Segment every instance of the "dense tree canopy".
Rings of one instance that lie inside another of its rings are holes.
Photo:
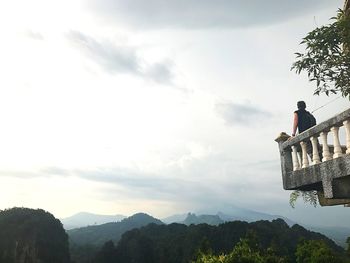
[[[297,261],[295,253],[300,240],[322,240],[334,255],[340,255],[345,256],[345,252],[332,241],[323,235],[309,231],[298,225],[290,227],[280,218],[271,222],[267,221],[261,221],[250,223],[239,221],[225,223],[218,226],[212,226],[205,224],[185,226],[181,224],[159,225],[153,224],[126,232],[115,246],[111,243],[106,243],[97,256],[95,262],[100,263],[119,262],[158,263],[187,263],[193,261],[198,263],[215,262],[293,262]],[[228,261],[239,258],[242,261]]]
[[[119,241],[123,233],[124,233],[135,228],[139,228],[146,225],[150,223],[159,224],[163,224],[160,220],[143,213],[139,213],[124,219],[120,222],[113,222],[100,225],[96,225],[90,226],[69,230],[67,232],[69,236],[71,257],[74,262],[84,263],[89,262],[93,259],[98,251],[103,245],[106,242],[110,240],[116,243]],[[101,256],[103,258],[103,252]],[[98,262],[102,260],[100,258]]]
[[[120,222],[115,222],[107,223],[99,225],[95,225],[79,228],[68,230],[69,239],[72,246],[87,246],[85,245],[101,246],[110,239],[114,242],[118,242],[124,232],[147,225],[151,223],[160,224],[164,224],[160,220],[143,213],[139,213],[124,219]]]
[[[40,209],[37,210],[24,208],[14,208],[3,211],[0,211],[0,263],[31,262],[69,263],[70,261],[68,243],[68,237],[63,228],[61,222],[52,215],[51,214]]]
[[[250,244],[249,244],[251,240],[247,239],[242,239],[239,243],[238,242],[231,252],[227,254],[215,255],[211,253],[207,254],[201,253],[193,263],[282,263],[287,262],[287,259],[282,257],[277,256],[271,249],[265,250],[259,250],[255,247],[252,248]]]
[[[230,253],[218,255],[208,254],[201,253],[193,263],[284,263],[291,262],[290,258],[278,256],[273,249],[262,250],[255,247],[255,248],[250,245],[249,239],[243,239],[237,244]],[[298,263],[344,263],[349,262],[349,259],[333,250],[322,240],[303,240],[299,241],[295,255],[296,255],[295,262]]]
[[[324,263],[335,262],[339,263],[346,262],[350,262],[341,256],[336,254],[334,251],[321,240],[306,240],[304,241],[299,243],[297,247],[296,256],[296,262],[299,263]]]

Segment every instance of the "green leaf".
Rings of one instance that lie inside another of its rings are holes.
[[[337,16],[330,19],[333,23],[316,28],[307,34],[302,40],[300,44],[304,46],[307,53],[295,52],[296,60],[292,65],[291,71],[293,69],[298,75],[304,70],[307,74],[309,81],[315,81],[316,88],[313,94],[318,95],[323,92],[327,95],[341,92],[342,96],[349,97],[350,91],[349,78],[350,80],[350,16],[346,16],[343,10],[338,10]]]

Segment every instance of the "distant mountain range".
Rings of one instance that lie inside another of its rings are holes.
[[[114,222],[118,222],[125,218],[126,218],[126,216],[120,215],[101,215],[85,212],[81,212],[66,218],[61,219],[61,221],[63,225],[66,230],[88,226],[95,225],[100,225],[105,223]]]
[[[222,206],[217,206],[198,211],[196,211],[196,214],[217,214],[225,221],[234,221],[236,220],[250,222],[254,222],[260,220],[266,220],[271,221],[277,219],[282,219],[290,226],[291,226],[297,223],[291,220],[290,219],[280,215],[273,215],[244,208],[231,205],[220,205]]]
[[[188,225],[205,223],[211,225],[218,225],[225,222],[236,221],[240,221],[253,222],[261,220],[266,220],[271,221],[280,218],[284,220],[290,227],[297,223],[283,216],[268,214],[232,206],[226,207],[219,207],[219,212],[215,208],[191,213],[178,214],[167,217],[160,220],[143,213],[136,214],[127,218],[122,215],[107,216],[103,215],[97,215],[89,213],[80,213],[68,218],[61,220],[72,242],[78,244],[89,244],[100,245],[109,240],[118,241],[123,233],[133,228],[137,228],[148,225],[149,223],[164,224],[178,223]],[[346,238],[350,236],[350,228],[342,227],[332,227],[312,226],[302,225],[307,229],[324,234],[335,241],[338,245],[345,246]],[[71,229],[76,225],[80,229]]]
[[[219,222],[218,217],[223,221],[220,223],[231,221],[239,221],[254,222],[260,220],[266,220],[271,221],[279,218],[284,220],[289,226],[291,226],[297,223],[288,218],[278,215],[273,215],[252,210],[241,208],[240,207],[223,205],[224,206],[215,207],[193,212],[197,215],[214,215],[217,217],[215,222]],[[183,221],[185,221],[188,215],[187,212],[183,214],[178,214],[167,217],[162,219],[163,222],[167,224],[174,223],[187,223]]]
[[[350,238],[350,228],[342,227],[326,227],[306,226],[305,228],[315,232],[318,232],[325,235],[330,238],[334,241],[339,245],[345,248],[347,246],[346,241],[349,236]]]
[[[217,225],[226,222],[234,221],[238,221],[253,222],[261,220],[266,220],[271,221],[279,218],[284,220],[289,226],[291,226],[297,223],[283,216],[271,215],[260,213],[261,217],[257,216],[258,212],[252,216],[244,216],[230,215],[219,212],[213,215],[211,214],[199,214],[198,217],[195,213],[179,214],[164,218],[162,221],[167,224],[176,223],[182,223],[187,225],[191,224],[195,224],[206,223],[212,225]]]
[[[124,219],[119,222],[114,222],[97,225],[90,226],[67,230],[71,245],[88,245],[101,246],[107,241],[111,240],[115,242],[119,241],[119,240],[124,233],[135,228],[139,228],[147,225],[151,223],[158,224],[163,224],[163,222],[153,217],[143,213],[139,213]]]
[[[278,215],[272,215],[238,207],[232,206],[220,206],[222,207],[211,208],[204,210],[194,212],[194,214],[200,216],[201,219],[195,218],[193,224],[205,223],[215,225],[225,222],[239,220],[239,221],[254,222],[260,220],[267,220],[271,221],[280,218],[284,220],[287,224],[291,226],[297,223],[285,217]],[[114,215],[102,215],[85,212],[81,212],[69,217],[61,219],[62,224],[66,230],[83,227],[103,224],[113,222],[118,222],[128,217],[120,214]],[[178,223],[191,224],[190,218],[185,222],[186,219],[190,213],[185,213],[183,214],[177,214],[161,219],[161,221],[167,224],[174,223]]]
[[[216,225],[216,226],[225,222],[225,221],[220,218],[219,215],[200,215],[196,216],[196,214],[192,213],[188,213],[186,219],[179,223],[182,223],[186,225],[190,225],[193,224],[195,225],[204,223],[210,225]]]

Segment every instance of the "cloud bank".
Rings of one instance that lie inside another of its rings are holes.
[[[147,1],[141,0],[88,0],[87,4],[89,9],[105,19],[121,24],[126,24],[139,29],[169,28],[199,29],[208,28],[232,28],[263,25],[277,23],[309,13],[315,10],[327,7],[332,6],[331,0],[310,0],[306,1],[298,0],[294,1],[284,0],[249,1],[245,0],[200,0],[151,0]]]

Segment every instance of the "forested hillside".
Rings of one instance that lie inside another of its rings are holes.
[[[192,225],[176,224],[165,225],[161,221],[146,214],[136,214],[116,224],[114,230],[108,224],[79,229],[72,231],[82,233],[79,237],[84,243],[79,245],[71,243],[71,256],[69,255],[68,238],[59,220],[43,210],[36,210],[24,208],[13,208],[0,212],[0,263],[9,263],[111,263],[115,262],[122,263],[136,262],[141,263],[180,263],[237,262],[231,259],[244,260],[239,262],[281,263],[286,262],[332,262],[336,263],[349,262],[349,249],[345,251],[324,235],[309,231],[298,225],[290,226],[281,219],[271,221],[259,221],[251,223],[240,221],[228,222],[216,226],[205,224]],[[111,239],[103,244],[101,240],[96,241],[96,227],[103,230],[106,238],[108,232]],[[190,214],[191,219],[200,220],[204,219]],[[322,261],[311,261],[316,258]]]
[[[92,226],[69,230],[67,232],[69,236],[70,247],[71,255],[72,259],[76,262],[90,262],[95,256],[95,255],[105,242],[111,240],[115,243],[119,241],[122,235],[126,232],[133,229],[142,227],[147,225],[151,223],[158,224],[163,224],[161,221],[153,217],[143,213],[138,213],[134,215],[124,219],[120,222],[116,222],[108,223],[100,225]]]
[[[126,232],[121,239],[116,245],[111,242],[107,242],[100,251],[95,260],[96,263],[118,262],[159,263],[186,263],[197,258],[199,251],[210,252],[214,254],[229,253],[236,244],[243,238],[247,239],[251,243],[258,248],[265,251],[272,251],[279,257],[284,258],[285,262],[295,262],[296,258],[296,252],[298,244],[304,240],[322,240],[327,247],[336,254],[344,255],[344,250],[338,246],[331,240],[321,234],[309,231],[298,225],[290,227],[280,218],[271,222],[267,221],[261,221],[250,223],[240,221],[230,222],[216,226],[212,226],[205,224],[187,226],[182,224],[159,225],[153,224]]]
[[[71,244],[80,245],[91,245],[102,246],[106,241],[111,240],[115,242],[119,241],[123,233],[129,230],[140,227],[145,226],[151,223],[159,224],[163,224],[161,221],[153,217],[143,213],[139,213],[124,219],[120,222],[113,222],[104,224],[85,227],[69,230],[67,231],[69,238]]]
[[[70,261],[68,242],[68,237],[62,226],[61,222],[48,212],[40,209],[37,210],[25,208],[14,208],[3,211],[0,211],[0,263],[34,262],[69,263]]]

